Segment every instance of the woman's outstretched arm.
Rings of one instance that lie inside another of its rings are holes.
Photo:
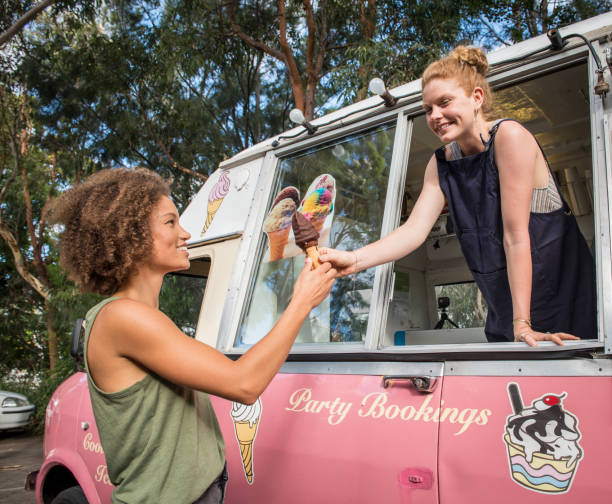
[[[342,251],[328,248],[320,247],[320,261],[329,262],[338,270],[338,276],[345,276],[381,264],[396,260],[411,253],[422,244],[442,211],[445,199],[439,184],[436,158],[432,156],[426,168],[423,187],[412,212],[405,223],[386,236],[379,240],[354,251]]]
[[[98,315],[92,329],[92,338],[98,338],[97,344],[106,346],[109,358],[116,361],[117,369],[131,367],[126,364],[121,367],[121,360],[125,359],[174,383],[247,404],[253,403],[266,387],[283,364],[304,321],[311,309],[319,304],[330,292],[336,273],[327,263],[312,271],[308,260],[295,284],[292,298],[287,308],[271,331],[237,360],[232,360],[211,346],[191,338],[182,333],[170,319],[160,311],[143,303],[127,299],[120,299],[105,306]],[[99,387],[106,391],[113,391],[101,385],[108,377],[109,367],[92,366],[92,360],[88,358],[93,377]]]

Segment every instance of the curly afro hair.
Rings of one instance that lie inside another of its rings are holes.
[[[134,269],[152,250],[152,242],[149,219],[153,208],[163,196],[170,196],[169,183],[148,169],[120,169],[101,170],[59,196],[54,202],[50,219],[52,223],[63,224],[64,229],[61,235],[60,263],[67,272],[70,279],[76,282],[82,290],[110,296],[122,286]]]

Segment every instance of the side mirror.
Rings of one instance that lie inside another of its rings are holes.
[[[75,321],[73,329],[71,342],[70,353],[75,361],[76,366],[77,370],[81,371],[84,370],[84,356],[83,349],[84,327],[84,319],[80,318]]]

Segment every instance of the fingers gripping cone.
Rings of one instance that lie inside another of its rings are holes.
[[[318,248],[317,244],[309,247],[308,246],[305,250],[306,254],[311,260],[314,267],[317,268],[319,265],[320,267],[319,254]]]
[[[259,420],[257,419],[252,424],[248,421],[234,421],[237,440],[238,438],[245,475],[249,484],[253,482],[253,443],[257,430]]]

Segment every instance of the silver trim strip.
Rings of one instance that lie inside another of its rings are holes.
[[[445,376],[565,376],[569,377],[574,376],[584,377],[589,376],[595,376],[612,377],[612,359],[567,359],[566,360],[534,361],[484,361],[446,362]]]
[[[605,119],[602,98],[594,94],[594,87],[597,81],[596,66],[593,57],[589,55],[588,61],[589,77],[589,100],[592,147],[592,162],[593,194],[595,211],[595,244],[594,249],[596,272],[598,338],[605,343],[605,353],[612,353],[612,290],[609,282],[603,280],[612,278],[612,267],[610,215],[610,201],[611,181],[610,164],[607,159],[605,140],[609,132],[604,129]],[[595,40],[592,45],[600,55],[599,44]]]
[[[501,352],[511,351],[516,352],[524,352],[528,354],[547,353],[555,352],[561,354],[568,351],[577,352],[589,352],[594,353],[603,350],[603,343],[596,340],[583,340],[579,341],[566,341],[562,347],[552,342],[543,341],[533,348],[524,343],[507,342],[499,343],[463,343],[459,345],[448,344],[430,345],[420,345],[388,346],[373,350],[365,348],[362,343],[340,343],[300,344],[294,345],[291,351],[291,355],[328,355],[349,354],[359,358],[364,354],[368,355],[374,353],[378,354],[401,355],[405,354],[414,355],[423,354],[428,355],[435,354],[454,355],[458,358],[465,354],[493,354],[497,355]],[[245,352],[251,346],[237,347],[225,353],[229,355],[239,355]]]
[[[276,156],[283,158],[307,149],[316,146],[329,142],[337,138],[341,138],[376,126],[392,122],[394,117],[398,115],[399,109],[393,109],[389,110],[382,107],[377,107],[368,111],[368,113],[358,118],[349,118],[336,122],[324,131],[313,136],[306,136],[300,140],[285,146],[277,148],[275,151]]]
[[[208,245],[231,239],[242,236],[243,232],[241,231],[237,231],[225,234],[216,236],[211,239],[206,239],[206,238],[188,243],[187,248],[190,249],[198,247],[205,245]]]
[[[342,375],[388,375],[392,374],[397,375],[407,374],[419,376],[430,376],[441,377],[444,373],[444,363],[436,362],[335,362],[287,362],[281,367],[280,373],[297,374],[319,374]]]
[[[605,254],[606,258],[602,258],[601,265],[606,264],[606,271],[602,274],[597,275],[598,281],[598,293],[604,293],[600,296],[602,299],[599,305],[602,306],[601,312],[603,312],[603,321],[600,326],[603,327],[603,337],[606,354],[612,354],[612,290],[609,283],[605,289],[603,283],[603,278],[612,278],[611,264],[612,250],[611,238],[612,236],[612,216],[610,210],[610,198],[612,194],[612,149],[610,143],[610,139],[611,131],[608,117],[604,115],[603,122],[604,152],[605,166],[605,170],[607,181],[607,215],[604,213],[598,220],[603,224],[607,219],[608,223],[608,245],[605,249]],[[599,189],[603,192],[603,188]]]
[[[286,362],[282,367],[279,373],[290,374],[352,375],[376,376],[408,374],[418,376],[513,376],[538,377],[542,376],[577,377],[612,377],[612,359],[565,359],[545,361],[538,360],[528,361],[521,360],[507,361],[447,361],[443,363],[435,362]]]
[[[261,229],[265,215],[265,211],[273,182],[278,159],[273,152],[269,152],[265,155],[253,198],[253,204],[247,219],[245,229],[227,294],[220,324],[218,349],[226,352],[233,348],[243,311],[243,307],[250,284],[257,252]]]
[[[400,218],[401,204],[405,184],[407,155],[409,148],[412,131],[412,122],[403,114],[399,114],[396,121],[394,142],[387,189],[380,234],[381,238],[392,232],[396,228]],[[386,325],[388,309],[388,304],[385,300],[389,298],[392,285],[393,263],[388,263],[376,267],[365,344],[366,349],[372,350],[377,348]]]

